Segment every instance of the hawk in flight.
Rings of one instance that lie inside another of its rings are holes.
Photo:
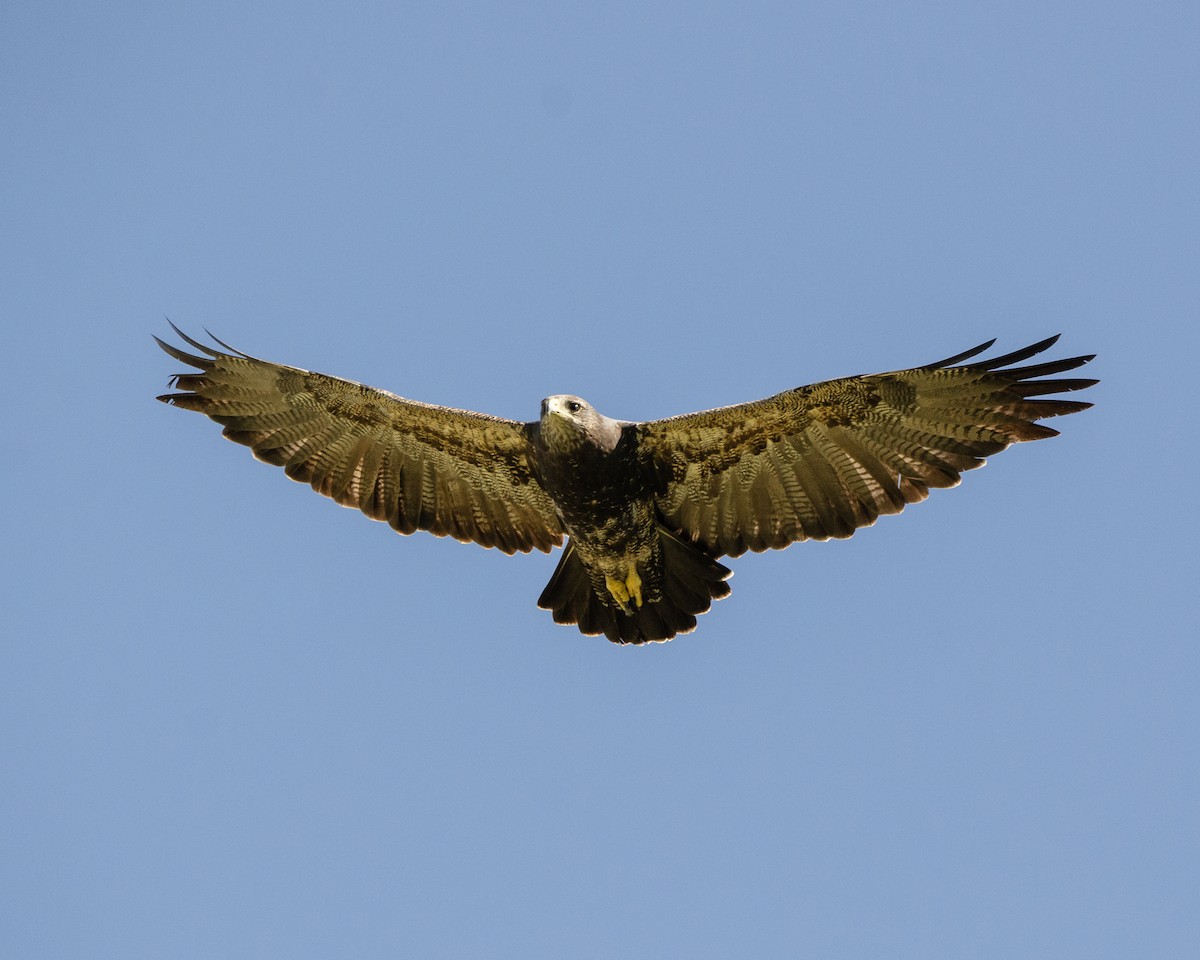
[[[954,487],[962,474],[1012,443],[1050,437],[1058,432],[1036,421],[1088,408],[1087,402],[1047,397],[1093,386],[1093,379],[1055,377],[1088,363],[1093,355],[1023,364],[1054,345],[1057,336],[993,359],[975,359],[995,341],[914,369],[832,380],[782,392],[767,399],[648,422],[610,420],[577,396],[557,395],[542,400],[540,419],[526,423],[410,400],[360,383],[257,359],[217,341],[220,351],[175,330],[196,354],[156,339],[165,352],[198,371],[176,375],[161,401],[205,414],[224,427],[223,436],[250,447],[257,459],[282,467],[289,477],[406,535],[419,529],[511,553],[567,545],[538,603],[562,623],[625,645],[666,640],[695,629],[696,617],[729,592],[730,571],[718,558],[785,546],[804,539],[840,538],[927,497],[930,487]]]

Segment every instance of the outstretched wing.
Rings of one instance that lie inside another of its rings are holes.
[[[164,351],[201,372],[173,376],[171,385],[181,391],[158,397],[166,403],[201,412],[224,426],[223,436],[250,447],[258,459],[282,467],[290,478],[309,483],[318,492],[408,535],[418,529],[511,552],[549,549],[562,543],[563,532],[552,501],[531,471],[529,441],[524,424],[487,415],[411,401],[355,382],[256,359],[222,344],[227,353],[203,345],[174,328],[177,334],[204,356],[189,354],[155,337]]]
[[[640,449],[659,486],[658,506],[666,521],[717,555],[778,548],[799,540],[849,537],[855,529],[927,497],[929,488],[955,486],[964,471],[984,465],[984,458],[1016,442],[1045,438],[1058,432],[1034,421],[1086,409],[1091,403],[1036,397],[1083,389],[1098,381],[1087,379],[1038,379],[1081,367],[1092,355],[1013,367],[1051,347],[1059,338],[1054,337],[994,359],[956,366],[990,348],[994,340],[953,357],[915,369],[834,380],[790,390],[765,400],[638,424]]]

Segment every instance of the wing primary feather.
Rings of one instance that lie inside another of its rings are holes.
[[[211,370],[213,365],[213,360],[189,354],[155,336],[153,338],[166,353],[179,361],[206,371]],[[172,375],[171,382],[176,381],[180,375]]]
[[[1045,351],[1056,343],[1061,335],[1057,334],[1036,343],[1001,356],[984,360],[968,365],[972,370],[993,370],[1020,362]],[[1008,371],[1010,375],[1018,371]]]
[[[1013,384],[1010,389],[1024,397],[1032,397],[1044,394],[1050,394],[1072,392],[1088,388],[1100,382],[1095,379],[1077,378],[1079,379],[1061,379],[1045,381],[1023,381]]]
[[[216,343],[232,355],[244,359],[254,359],[248,355],[226,343],[216,336],[209,330],[205,328],[206,334]]]
[[[995,344],[996,339],[994,338],[975,347],[950,357],[916,368],[922,370],[931,370],[954,365],[960,363],[964,360],[969,359],[985,351]]]
[[[999,371],[1023,381],[1075,369],[1093,360],[1096,355],[1088,355],[1053,361],[1049,361],[1039,364]],[[1090,385],[1099,381],[1091,380]]]
[[[220,353],[209,346],[191,337],[185,333],[177,326],[172,321],[167,321],[178,336],[190,345],[215,359],[219,357]]]

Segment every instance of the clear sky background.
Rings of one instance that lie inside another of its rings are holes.
[[[0,317],[5,345],[0,800],[0,954],[7,958],[480,957],[1193,958],[1200,940],[1195,364],[1200,340],[1200,8],[1194,2],[573,4],[16,3],[0,12]],[[180,366],[152,345],[168,318],[262,357],[350,377],[422,400],[533,420],[545,394],[578,392],[611,416],[641,420],[760,397],[818,379],[919,365],[996,336],[1007,349],[1062,331],[1057,356],[1096,352],[1094,410],[1057,422],[1064,436],[1004,452],[961,485],[853,537],[735,561],[734,589],[687,638],[644,649],[620,648],[556,625],[534,604],[557,558],[505,555],[420,534],[406,539],[320,498],[221,438],[216,424],[153,402]]]

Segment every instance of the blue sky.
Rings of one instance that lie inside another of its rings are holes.
[[[5,321],[4,626],[1,669],[0,924],[11,957],[940,957],[1193,957],[1200,936],[1194,374],[1200,282],[1198,7],[1192,3],[284,4],[10,3],[0,15],[0,314]],[[423,535],[403,539],[260,465],[203,418],[153,402],[179,366],[153,347],[167,317],[263,357],[361,380],[414,398],[533,420],[545,394],[578,392],[611,417],[645,419],[761,397],[801,383],[928,362],[997,335],[1007,349],[1062,331],[1059,355],[1097,352],[1093,410],[1058,423],[1064,436],[1004,452],[958,487],[852,538],[735,560],[734,589],[687,638],[630,650],[556,626],[534,605],[556,558],[504,555]]]

